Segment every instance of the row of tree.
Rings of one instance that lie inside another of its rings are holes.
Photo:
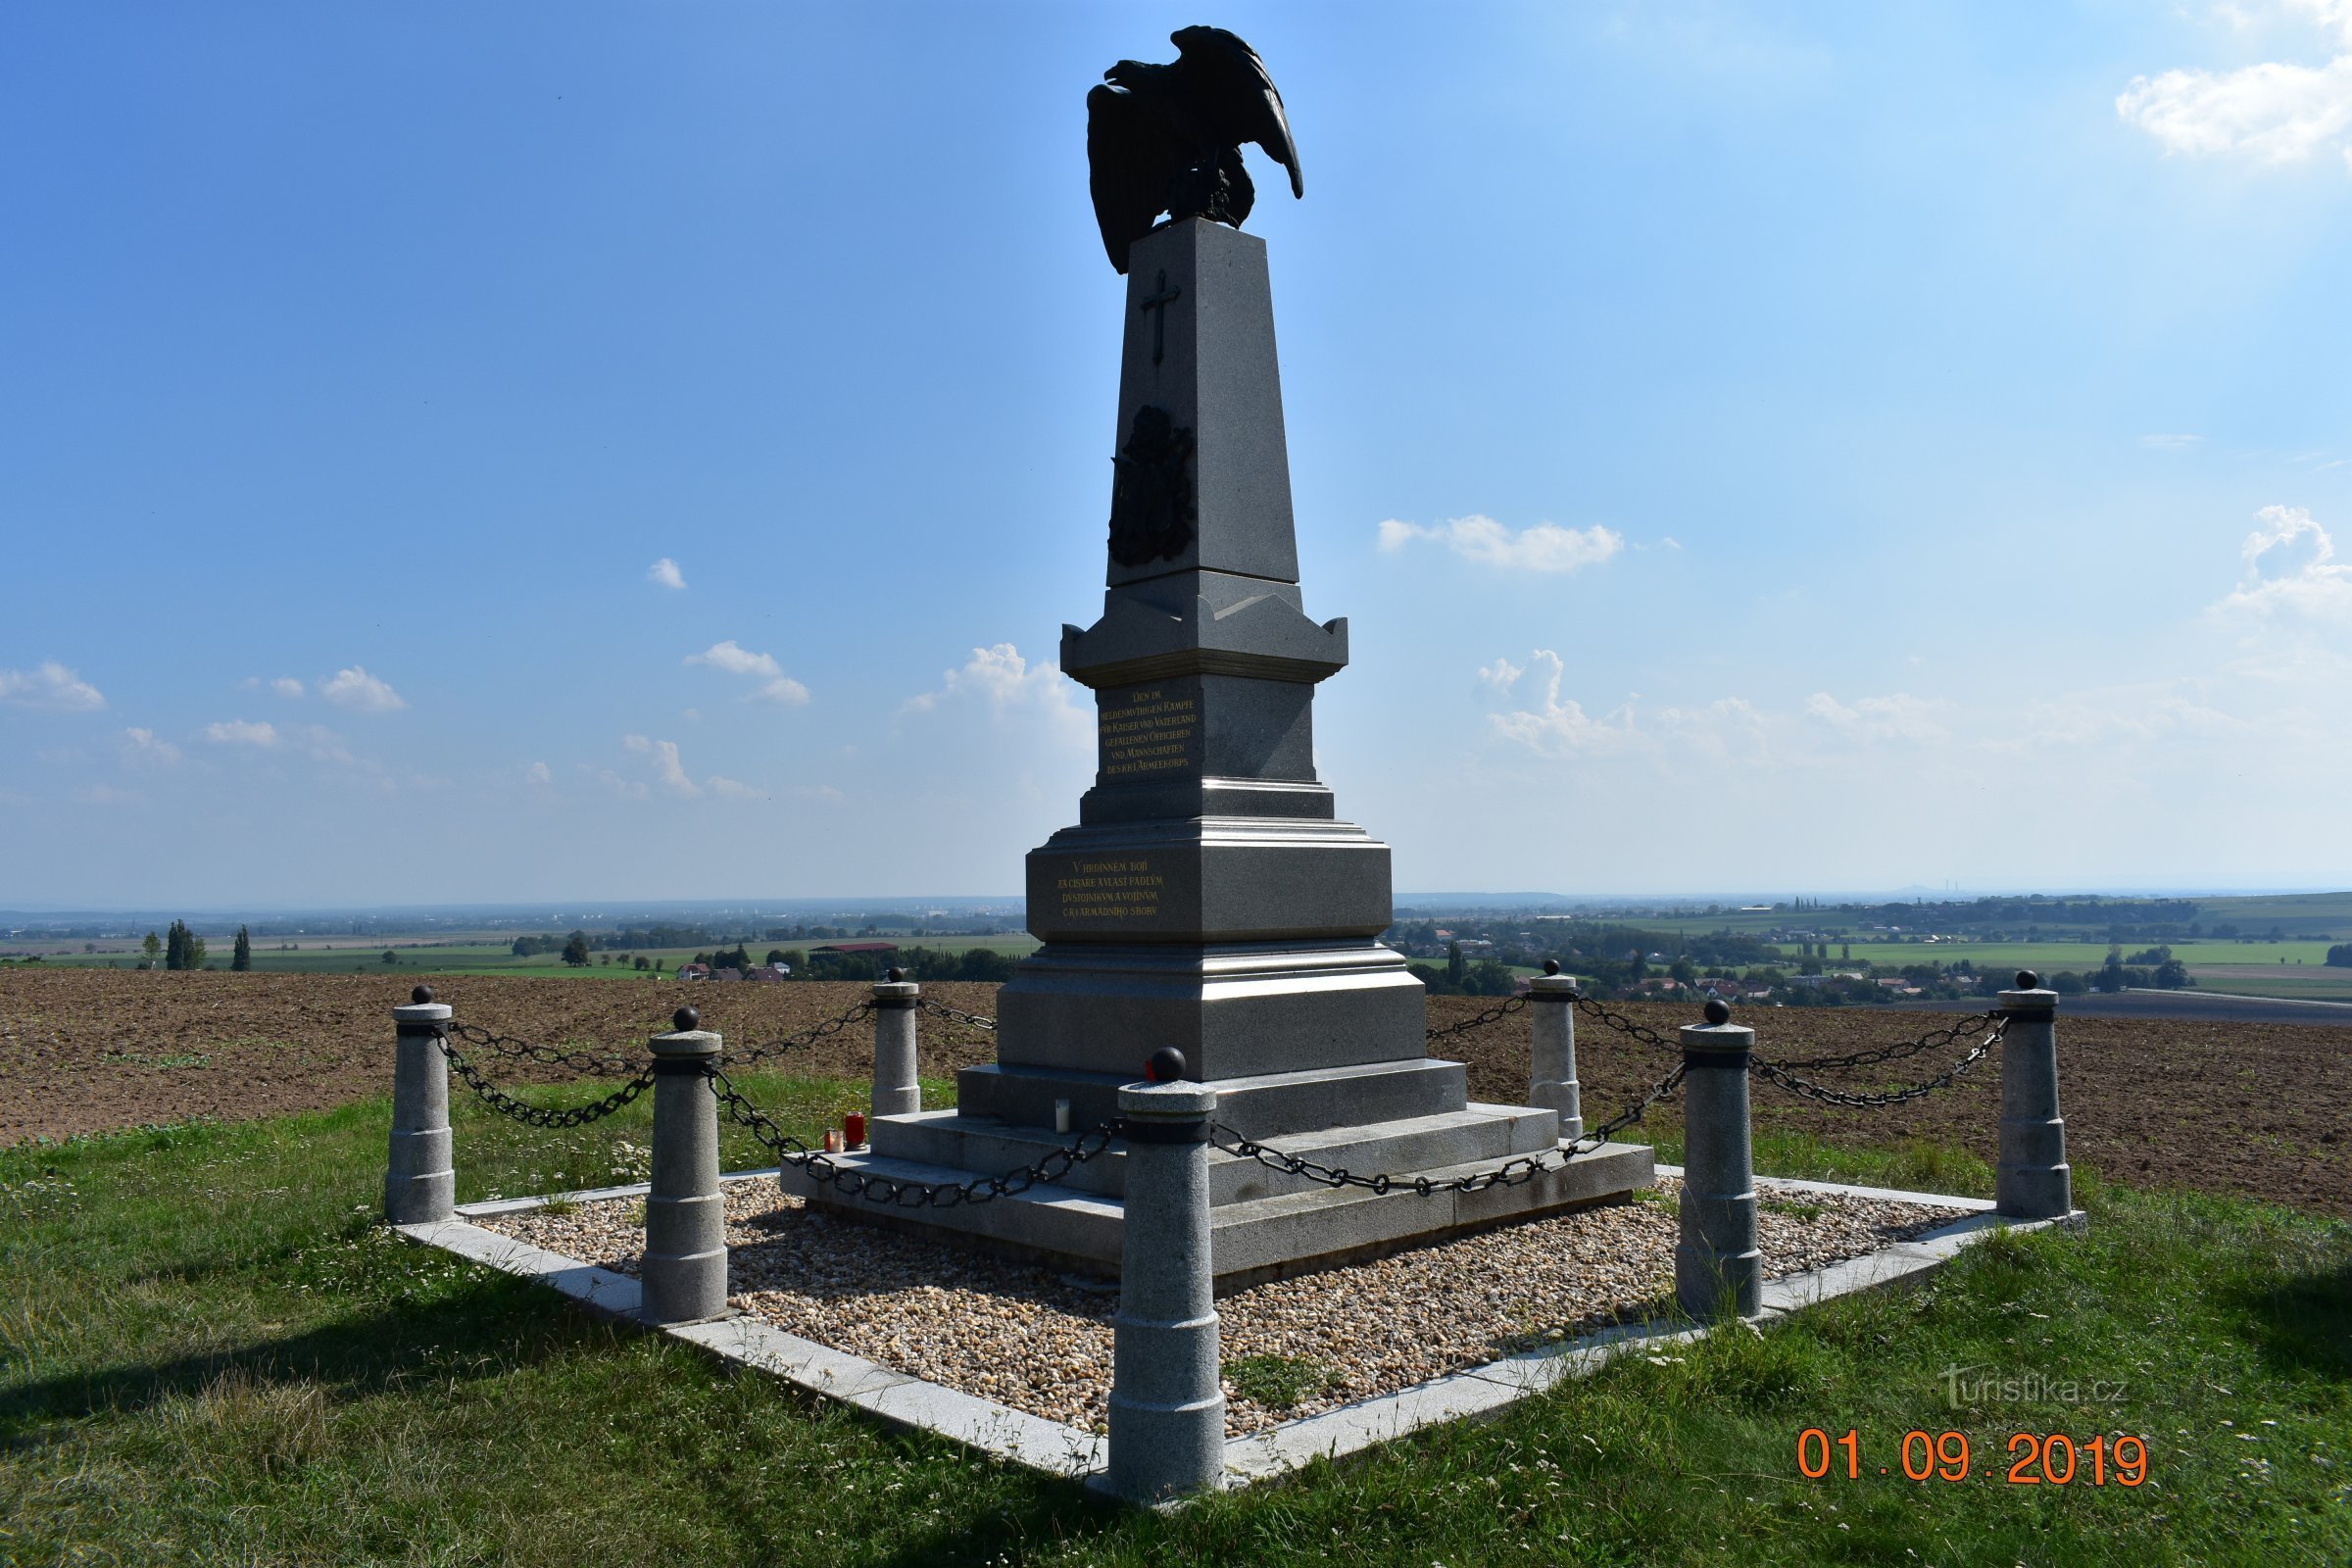
[[[174,919],[164,936],[150,930],[141,944],[146,968],[154,968],[159,963],[168,970],[201,970],[207,967],[208,946],[204,938],[197,934],[182,920]],[[251,970],[251,942],[248,928],[241,924],[235,936],[230,968],[241,972]]]

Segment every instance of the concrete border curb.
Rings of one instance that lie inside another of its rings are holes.
[[[988,1456],[1072,1480],[1107,1496],[1105,1437],[904,1374],[743,1316],[656,1329],[639,1322],[639,1281],[484,1230],[469,1220],[527,1211],[560,1200],[590,1201],[645,1195],[648,1185],[638,1185],[459,1205],[456,1219],[392,1227],[408,1240],[544,1284],[605,1317],[676,1339],[716,1358],[761,1371],[805,1392],[847,1404],[896,1427],[942,1436]],[[1610,1326],[1564,1342],[1522,1351],[1415,1386],[1225,1442],[1225,1485],[1231,1489],[1275,1480],[1317,1459],[1337,1459],[1444,1422],[1491,1417],[1568,1379],[1592,1375],[1618,1357],[1694,1341],[1714,1330],[1661,1322]],[[1764,1283],[1756,1323],[1766,1324],[1837,1296],[1911,1285],[1995,1231],[2082,1230],[2088,1220],[2082,1210],[2045,1220],[2005,1221],[1988,1200],[1859,1186],[1756,1176],[1756,1188],[1931,1204],[1969,1211],[1964,1218],[1860,1257]],[[773,1178],[772,1168],[726,1173],[723,1183]],[[1680,1177],[1679,1166],[1658,1165],[1659,1176]]]

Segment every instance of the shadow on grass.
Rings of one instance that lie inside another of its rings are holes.
[[[2295,1275],[2267,1289],[2247,1292],[2239,1299],[2246,1314],[2249,1337],[2273,1371],[2291,1378],[2319,1377],[2336,1383],[2352,1380],[2352,1264],[2327,1271]]]
[[[398,1391],[427,1378],[438,1384],[495,1378],[614,1335],[613,1327],[570,1310],[543,1289],[519,1280],[488,1277],[450,1294],[423,1298],[342,1318],[293,1335],[160,1361],[0,1386],[0,1453],[34,1448],[67,1434],[70,1424],[98,1414],[138,1414],[176,1396],[195,1396],[232,1374],[262,1385],[307,1383],[321,1387],[340,1401]]]

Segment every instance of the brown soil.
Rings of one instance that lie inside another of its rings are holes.
[[[330,1106],[389,1089],[393,1005],[408,1003],[415,977],[17,968],[0,969],[0,1144],[201,1117],[237,1120]],[[436,999],[452,1005],[458,1020],[539,1044],[634,1050],[683,1004],[699,1007],[704,1027],[723,1032],[731,1053],[806,1029],[870,996],[869,987],[850,984],[689,984],[458,975],[435,983]],[[871,1072],[872,1027],[858,1023],[776,1064],[813,1076],[861,1076]],[[989,1036],[922,1015],[923,1072],[938,1076],[995,1056]],[[994,984],[935,983],[924,987],[925,997],[983,1014],[993,1010]],[[565,1077],[500,1062],[491,1075],[500,1082]]]
[[[2070,1019],[2060,1008],[2061,1096],[2070,1160],[2125,1185],[2242,1194],[2341,1215],[2352,1215],[2352,1028],[2176,1019]],[[1997,1155],[1998,1060],[1986,1060],[1946,1091],[1880,1110],[1850,1110],[1799,1100],[1766,1083],[1753,1085],[1754,1123],[1761,1130],[1803,1132],[1848,1147],[1892,1145],[1911,1139],[1960,1145],[1989,1162]],[[1946,1015],[1875,1008],[1746,1009],[1738,1020],[1757,1030],[1757,1054],[1789,1058],[1841,1054],[1912,1039],[1953,1020]],[[1680,1059],[1579,1015],[1577,1037],[1583,1110],[1591,1123],[1605,1119],[1643,1093]],[[1468,1062],[1473,1099],[1515,1100],[1526,1091],[1526,1023],[1522,1013],[1462,1038],[1439,1053]],[[1805,1074],[1837,1089],[1877,1092],[1933,1078],[1967,1053],[1965,1043],[1849,1073]],[[1644,1003],[1616,1009],[1671,1039],[1676,1026],[1698,1021],[1691,1007]],[[1489,999],[1432,998],[1430,1022],[1441,1027],[1494,1005]],[[1671,1103],[1650,1114],[1649,1126],[1680,1133],[1680,1112]]]
[[[387,1088],[393,1004],[407,1001],[414,976],[257,975],[10,968],[0,974],[0,1144],[200,1117],[243,1119],[329,1106]],[[2070,1155],[2112,1181],[2243,1194],[2352,1216],[2352,1028],[2161,1019],[2068,1019],[2060,1027]],[[694,985],[469,976],[439,985],[461,1020],[539,1042],[629,1048],[690,1002],[734,1049],[797,1032],[853,1004],[867,993],[857,984]],[[1997,1118],[1997,1068],[1990,1061],[1949,1091],[1892,1108],[1855,1111],[1816,1105],[1758,1083],[1754,1102],[1758,1128],[1812,1132],[1835,1144],[1886,1145],[1914,1138],[1960,1145],[1990,1160]],[[1761,1054],[1796,1057],[1892,1043],[1936,1026],[1936,1015],[1862,1008],[1753,1010]],[[1578,1055],[1589,1121],[1613,1114],[1678,1059],[1580,1018]],[[1469,1063],[1474,1098],[1515,1102],[1525,1090],[1527,1022],[1523,1012],[1439,1049]],[[989,1037],[923,1016],[923,1072],[933,1077],[994,1058]],[[858,1024],[788,1058],[810,1075],[856,1077],[870,1070],[870,1029]],[[1869,1091],[1932,1076],[1964,1052],[1956,1048],[1824,1080]],[[925,996],[978,1013],[994,1011],[994,986],[931,983]],[[1628,1004],[1623,1011],[1668,1036],[1693,1012],[1671,1004]],[[1437,998],[1429,1005],[1433,1025],[1451,1023],[1492,1004],[1480,999]],[[1654,1128],[1677,1131],[1680,1117],[1671,1105],[1651,1114]]]

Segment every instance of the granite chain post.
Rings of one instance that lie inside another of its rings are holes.
[[[692,1322],[718,1317],[726,1311],[728,1262],[723,1197],[719,1181],[717,1100],[707,1071],[718,1063],[724,1041],[719,1033],[700,1030],[697,1009],[682,1006],[673,1017],[674,1031],[649,1040],[655,1077],[650,1190],[647,1199],[640,1318],[651,1325]]]
[[[1682,1027],[1679,1032],[1685,1066],[1685,1165],[1679,1208],[1680,1238],[1675,1256],[1676,1300],[1686,1316],[1702,1321],[1714,1317],[1728,1301],[1741,1317],[1758,1311],[1762,1262],[1757,1244],[1757,1200],[1753,1181],[1748,1074],[1755,1032],[1729,1022],[1729,1007],[1717,1000],[1706,1006],[1707,1024]]]
[[[447,1057],[441,1049],[453,1008],[433,1002],[430,986],[414,987],[411,1004],[393,1008],[396,1032],[392,1118],[384,1193],[385,1219],[395,1225],[443,1221],[454,1217],[454,1162],[449,1111]]]
[[[1996,1212],[2017,1219],[2063,1218],[2072,1212],[2071,1168],[2066,1158],[2064,1122],[2060,1112],[2055,1019],[2057,992],[2040,987],[2037,975],[2024,970],[2016,975],[2018,989],[2003,991],[1997,1000],[2007,1019],[2001,1054],[2001,1113],[1996,1179]]]
[[[1225,1402],[1221,1388],[1219,1319],[1214,1305],[1207,1154],[1217,1092],[1182,1078],[1187,1066],[1181,1054],[1168,1048],[1152,1056],[1150,1082],[1126,1085],[1117,1092],[1127,1149],[1119,1305],[1114,1320],[1113,1381],[1109,1396],[1107,1481],[1111,1491],[1132,1502],[1154,1504],[1221,1487],[1224,1475]]]
[[[888,971],[888,978],[873,985],[874,1047],[871,1114],[875,1117],[917,1113],[922,1108],[918,1075],[916,1013],[920,996],[920,985],[905,979],[906,970],[894,967]]]
[[[1533,979],[1529,993],[1531,1045],[1529,1104],[1554,1110],[1558,1118],[1558,1138],[1570,1141],[1582,1138],[1584,1130],[1576,1058],[1574,1005],[1576,995],[1574,978],[1560,973],[1557,960],[1546,960],[1544,975]]]

